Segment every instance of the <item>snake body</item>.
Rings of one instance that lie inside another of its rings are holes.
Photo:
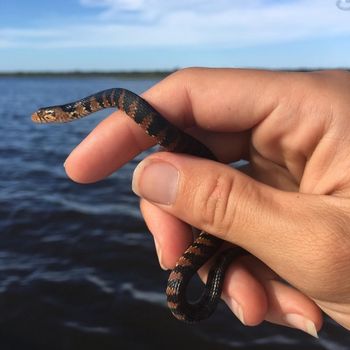
[[[145,100],[138,95],[128,90],[119,88],[105,90],[71,103],[62,105],[41,108],[32,115],[32,121],[39,123],[60,123],[73,121],[105,108],[116,107],[123,111],[141,127],[149,135],[155,139],[157,143],[169,151],[189,154],[205,158],[216,160],[214,154],[204,145],[194,138],[179,129],[168,121]],[[186,292],[189,283],[194,274],[212,257],[216,254],[222,245],[223,240],[202,231],[181,257],[170,274],[166,290],[168,306],[175,317],[181,321],[190,322],[196,322],[208,317],[214,312],[221,295],[225,273],[227,268],[232,260],[243,252],[240,248],[230,248],[219,253],[210,270],[204,290],[200,298],[195,302],[187,301]]]

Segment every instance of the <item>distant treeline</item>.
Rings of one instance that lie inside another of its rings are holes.
[[[119,78],[129,79],[150,78],[163,78],[167,76],[176,71],[176,69],[172,70],[165,70],[143,71],[134,70],[132,71],[29,71],[7,72],[0,72],[0,77],[46,77],[70,77],[74,78],[79,77],[83,78],[85,77],[89,78],[94,77]],[[325,70],[325,68],[317,69],[318,68],[313,69],[307,68],[290,69],[271,69],[275,71],[306,72],[320,70]],[[350,68],[340,68],[338,69],[346,70],[350,71]]]
[[[144,71],[134,71],[65,71],[61,72],[53,71],[30,71],[8,72],[0,72],[0,77],[83,77],[100,77],[131,78],[162,78],[174,72],[175,70]]]

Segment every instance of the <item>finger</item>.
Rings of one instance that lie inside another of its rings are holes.
[[[322,327],[322,314],[318,306],[309,298],[299,291],[283,282],[273,271],[260,261],[252,256],[241,256],[233,262],[227,271],[223,289],[222,298],[231,310],[244,325],[250,326],[254,326],[259,324],[265,320],[276,324],[298,329],[311,335],[317,338],[317,331]],[[208,268],[203,272],[206,276],[208,272]]]
[[[231,131],[238,132],[247,130],[258,124],[276,108],[282,94],[281,89],[286,83],[285,78],[289,79],[286,73],[260,70],[220,69],[195,68],[181,70],[165,79],[147,91],[144,96],[155,108],[169,120],[183,129],[190,127],[197,126],[205,130],[224,132]]]
[[[153,204],[144,200],[141,200],[141,211],[147,225],[154,238],[155,244],[160,265],[164,270],[173,269],[179,258],[187,248],[193,242],[193,236],[191,228],[186,224],[179,220],[175,217],[165,212]]]
[[[133,184],[133,190],[143,198],[158,206],[163,210],[200,229],[236,244],[243,244],[244,248],[254,249],[252,246],[247,247],[246,238],[258,232],[270,232],[271,226],[270,220],[265,220],[274,215],[271,200],[277,191],[270,187],[259,183],[226,165],[189,156],[172,154],[167,152],[160,152],[149,157],[139,164],[134,173]],[[263,238],[256,237],[259,242]],[[252,208],[257,211],[252,213]],[[276,222],[280,222],[280,218]]]
[[[119,111],[114,113],[100,123],[72,152],[66,160],[65,167],[68,176],[76,182],[85,183],[93,182],[103,178],[109,175],[114,171],[132,159],[144,150],[150,147],[155,143],[153,139],[146,135],[144,131],[122,112]]]
[[[266,297],[268,306],[266,314],[264,316],[265,320],[277,324],[299,329],[317,338],[317,332],[322,326],[323,321],[322,312],[315,302],[298,290],[282,281],[278,275],[262,262],[252,256],[244,256],[241,261],[243,265],[263,287]]]
[[[260,122],[277,106],[281,87],[284,75],[277,72],[223,69],[187,69],[172,75],[165,79],[143,94],[143,97],[172,123],[185,130],[197,128],[213,132],[241,132],[249,129]],[[89,182],[96,181],[106,176],[131,159],[138,153],[154,144],[154,140],[145,135],[144,131],[128,118],[120,118],[123,113],[114,113],[101,123],[72,153],[67,159],[65,164],[67,173],[73,180],[80,182]],[[227,147],[219,147],[218,151],[223,151],[223,162],[242,158],[246,152],[249,133],[235,136],[235,147],[231,151],[233,155],[227,156]]]
[[[268,298],[269,310],[266,316],[266,320],[273,323],[299,329],[317,338],[318,338],[317,332],[322,326],[323,321],[321,312],[319,308],[311,299],[292,287],[282,282],[274,280],[269,280],[264,285]]]
[[[249,326],[254,326],[260,324],[264,319],[268,311],[268,299],[263,285],[246,267],[244,263],[247,257],[240,257],[231,264],[226,273],[224,282],[222,298],[230,309],[243,324]]]

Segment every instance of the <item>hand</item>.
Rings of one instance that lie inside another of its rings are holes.
[[[344,71],[297,73],[224,69],[186,69],[169,76],[142,95],[166,118],[203,142],[216,154],[221,163],[183,155],[160,152],[147,157],[136,169],[133,182],[134,191],[142,197],[141,208],[146,221],[155,239],[160,263],[163,268],[172,268],[192,239],[191,225],[244,248],[253,255],[237,258],[226,275],[223,298],[245,325],[256,325],[264,320],[301,329],[315,336],[322,325],[322,310],[340,324],[350,330],[350,266],[349,262],[350,240],[350,157],[348,149],[350,142],[350,107],[349,102],[350,74]],[[104,178],[154,142],[128,118],[115,118],[116,112],[102,122],[72,153],[66,161],[66,173],[77,182],[93,182]],[[244,158],[250,162],[245,174],[222,163],[230,163]]]

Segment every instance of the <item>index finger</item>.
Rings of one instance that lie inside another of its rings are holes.
[[[280,73],[268,71],[225,69],[206,69],[194,68],[182,70],[171,75],[144,93],[143,97],[157,110],[172,123],[182,129],[194,129],[196,137],[205,143],[212,143],[215,151],[214,140],[218,140],[218,133],[223,141],[229,139],[235,143],[237,157],[245,151],[248,135],[241,132],[251,129],[270,113],[276,107],[278,99]],[[123,112],[115,112],[99,124],[77,148],[68,157],[65,164],[67,174],[75,181],[85,183],[97,181],[107,176],[144,150],[154,145],[155,141],[151,138],[136,124],[129,118],[122,117]]]

